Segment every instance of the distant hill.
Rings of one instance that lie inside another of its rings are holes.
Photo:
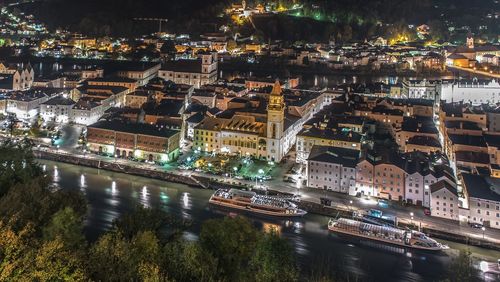
[[[61,27],[66,27],[89,34],[100,35],[133,35],[156,31],[158,27],[156,23],[138,22],[132,19],[138,17],[156,17],[167,18],[172,21],[169,25],[175,28],[179,25],[189,23],[195,17],[199,19],[211,19],[227,5],[229,1],[221,0],[43,0],[32,3],[26,3],[21,6],[23,10],[36,16],[52,28]]]
[[[351,37],[355,39],[361,39],[381,31],[388,24],[396,24],[400,26],[411,24],[433,23],[440,25],[441,31],[446,31],[445,22],[457,27],[470,26],[473,31],[479,30],[480,25],[492,26],[487,32],[499,34],[499,19],[486,19],[486,14],[493,14],[500,9],[500,5],[493,0],[315,0],[246,0],[248,4],[274,2],[291,8],[295,4],[302,4],[303,8],[299,13],[322,23],[296,21],[285,17],[271,18],[274,23],[281,27],[269,29],[272,24],[265,22],[260,24],[261,30],[258,32],[264,36],[294,40],[298,38],[307,39],[308,34],[315,39],[325,39],[331,32],[341,38]],[[65,27],[91,35],[117,35],[126,36],[149,33],[157,30],[157,23],[132,21],[134,17],[160,17],[169,19],[168,30],[176,32],[198,32],[213,31],[217,25],[228,20],[220,17],[226,6],[239,1],[224,0],[41,0],[36,2],[22,5],[22,9],[35,15],[51,27]],[[300,30],[301,23],[312,32]],[[289,23],[295,27],[290,31],[286,28]]]

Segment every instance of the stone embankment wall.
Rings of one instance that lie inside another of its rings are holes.
[[[86,158],[65,154],[54,153],[45,151],[33,151],[36,158],[48,160],[95,168],[108,170],[109,171],[124,173],[139,176],[172,182],[184,184],[197,187],[206,187],[202,179],[178,174],[157,170],[153,170],[145,168],[127,165],[110,161],[106,161],[90,158]]]

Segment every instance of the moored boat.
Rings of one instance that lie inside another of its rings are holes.
[[[430,238],[421,232],[410,230],[406,230],[392,227],[376,225],[355,220],[340,218],[336,220],[330,220],[328,224],[328,229],[331,231],[339,234],[352,236],[360,239],[364,239],[376,241],[406,248],[430,251],[438,251],[448,249],[448,247],[439,243],[435,240]]]
[[[247,211],[253,213],[271,216],[282,217],[299,217],[305,215],[307,212],[298,208],[296,205],[289,200],[285,198],[277,196],[272,196],[260,195],[254,192],[235,189],[218,189],[210,198],[209,203],[220,206]]]

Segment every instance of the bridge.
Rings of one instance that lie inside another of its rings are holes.
[[[487,77],[498,79],[500,79],[500,74],[492,72],[493,71],[486,71],[475,69],[467,68],[456,66],[447,66],[448,69],[453,70],[458,70],[467,72]]]

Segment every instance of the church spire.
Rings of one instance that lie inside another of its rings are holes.
[[[271,92],[271,95],[277,95],[281,96],[282,92],[282,89],[279,79],[277,79],[274,84]]]
[[[268,111],[278,111],[282,112],[284,109],[284,99],[282,93],[283,92],[279,80],[276,80],[276,81],[270,94],[269,99],[268,107]]]

